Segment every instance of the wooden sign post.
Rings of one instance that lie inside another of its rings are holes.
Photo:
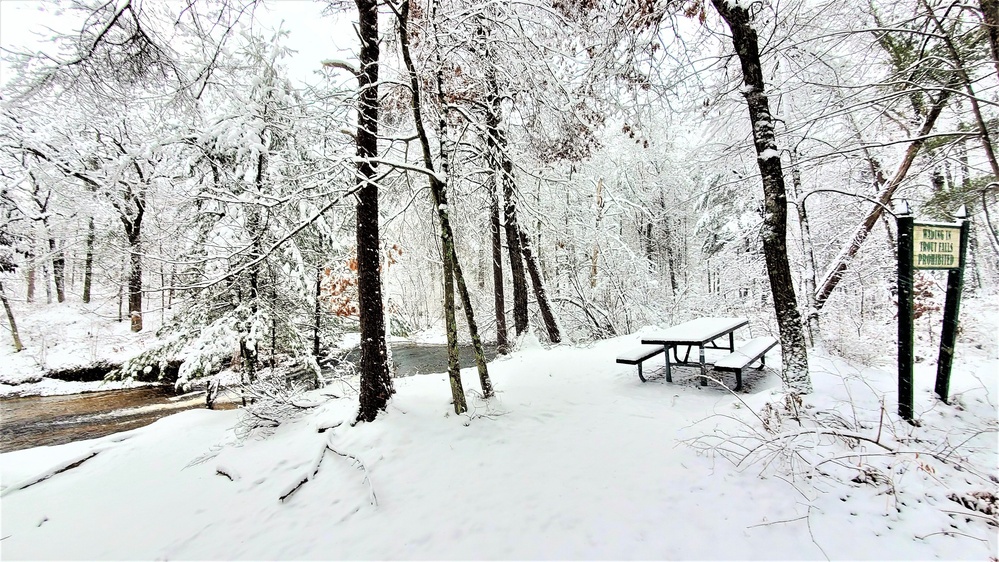
[[[957,333],[961,293],[963,288],[963,275],[966,262],[966,255],[970,226],[965,209],[963,205],[957,216],[960,221],[958,247],[958,260],[957,267],[948,269],[947,286],[940,347],[935,387],[935,392],[944,403],[949,403],[949,385]]]
[[[948,280],[935,391],[943,402],[948,402],[949,383],[957,332],[959,309],[969,230],[969,223],[964,206],[957,212],[960,223],[916,223],[906,207],[897,217],[898,233],[898,387],[898,412],[900,417],[911,422],[913,418],[913,276],[915,270],[948,270]]]

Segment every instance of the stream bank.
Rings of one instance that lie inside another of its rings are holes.
[[[165,416],[185,410],[205,407],[204,391],[177,396],[171,383],[122,389],[93,391],[84,393],[42,396],[25,396],[0,398],[0,452],[4,452],[38,446],[53,445],[100,437],[145,426]],[[445,372],[447,368],[446,345],[431,344],[395,343],[391,345],[396,377]],[[79,381],[84,380],[98,381],[104,378],[96,365],[74,369],[63,376],[90,377],[86,379],[72,378],[63,380]],[[474,354],[471,344],[459,347],[461,368],[475,367]],[[346,354],[344,360],[356,363],[359,359],[359,349],[355,348]],[[494,344],[485,346],[487,361],[496,357]],[[107,364],[105,374],[118,365]],[[218,403],[215,408],[226,406]]]

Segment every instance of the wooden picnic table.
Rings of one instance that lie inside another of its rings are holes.
[[[702,387],[707,384],[706,375],[707,364],[705,360],[705,349],[724,349],[734,353],[735,349],[734,331],[748,325],[748,319],[735,317],[705,317],[672,326],[660,332],[642,338],[641,344],[663,345],[666,356],[666,377],[668,382],[672,382],[669,353],[672,348],[676,366],[691,366],[696,365],[700,367]],[[697,362],[690,361],[691,348],[698,346],[699,352]],[[677,350],[678,346],[687,346],[684,358],[680,360]],[[718,341],[726,336],[728,340],[719,345]]]

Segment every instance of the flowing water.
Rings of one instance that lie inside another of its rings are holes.
[[[0,452],[4,452],[45,445],[53,445],[100,437],[145,426],[165,416],[189,409],[205,407],[204,393],[176,396],[170,386],[148,386],[130,389],[55,396],[35,396],[0,399]],[[442,345],[397,344],[392,346],[392,354],[397,368],[396,377],[447,371],[446,347]],[[475,366],[471,346],[461,346],[461,367]],[[494,346],[486,346],[487,361],[495,357]],[[359,351],[347,355],[347,360],[356,362],[359,358]]]
[[[55,396],[34,396],[0,399],[0,452],[44,445],[53,445],[99,437],[147,425],[163,417],[183,410],[204,406],[204,396],[175,396],[170,387],[148,386],[138,388]]]

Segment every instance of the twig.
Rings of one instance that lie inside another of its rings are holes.
[[[956,531],[937,531],[939,532],[930,533],[926,535],[920,536],[916,536],[917,539],[924,540],[931,536],[943,534],[944,536],[958,535],[962,536],[983,542],[988,542],[987,540],[964,533]]]
[[[995,517],[985,514],[972,511],[958,511],[942,509],[940,510],[944,513],[953,514],[961,516],[972,517],[977,517],[985,520],[993,524],[999,524],[999,520]]]
[[[334,448],[331,443],[327,442],[326,448],[339,456],[353,460],[356,465],[356,467],[364,473],[364,481],[368,484],[369,492],[369,501],[372,505],[378,507],[377,499],[369,473],[363,462],[355,456],[350,454],[341,452]]]
[[[318,472],[325,455],[326,450],[328,447],[324,446],[319,453],[319,457],[310,476],[308,473],[302,480],[295,485],[288,491],[286,493],[279,497],[279,501],[283,502],[301,488],[305,484],[316,476]]]
[[[806,524],[808,528],[811,540],[813,543],[820,551],[826,559],[827,561],[831,560],[829,556],[824,549],[817,541],[814,535],[810,522],[810,514],[812,507],[810,504],[808,507],[808,511],[805,516]]]
[[[759,527],[790,523],[796,522],[808,518],[807,514],[796,518],[776,521],[760,523],[748,526],[747,529]]]

